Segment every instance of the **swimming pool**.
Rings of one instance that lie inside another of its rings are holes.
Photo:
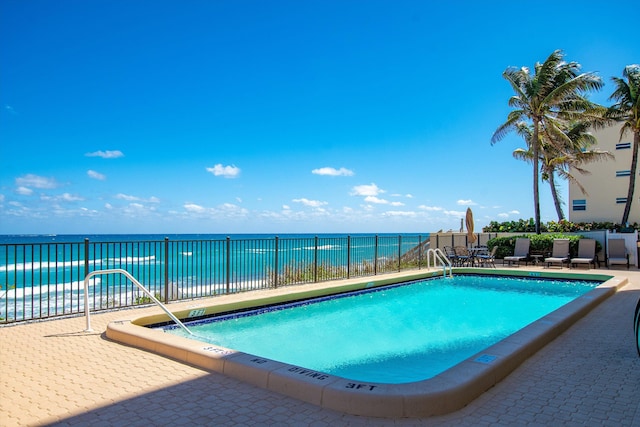
[[[568,303],[430,379],[399,384],[354,380],[298,365],[275,360],[230,348],[170,334],[148,327],[169,322],[167,314],[157,314],[125,319],[109,323],[106,333],[107,338],[166,356],[270,390],[330,409],[358,415],[393,418],[404,417],[423,417],[444,414],[460,409],[500,381],[529,357],[555,338],[628,281],[626,277],[604,275],[595,273],[579,274],[519,269],[520,270],[491,270],[495,275],[545,278],[599,280],[602,284]],[[371,280],[354,279],[349,281],[329,282],[218,297],[208,301],[208,305],[183,303],[172,310],[176,316],[184,321],[228,313],[356,291],[439,275],[442,272],[426,272],[378,276]],[[471,271],[475,269],[457,269]]]
[[[186,324],[199,340],[262,357],[358,381],[398,384],[431,378],[596,287],[601,282],[559,280],[472,275],[458,275],[450,279],[434,278],[288,304],[228,314]],[[189,334],[175,324],[160,328],[166,332],[189,338]]]

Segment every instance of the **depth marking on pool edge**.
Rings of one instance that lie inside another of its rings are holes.
[[[190,311],[187,317],[189,318],[193,317],[197,317],[202,316],[205,314],[206,310],[203,308],[201,309],[196,309],[190,310]]]
[[[217,347],[211,346],[208,346],[203,348],[204,351],[208,351],[216,354],[223,355],[229,355],[234,353],[233,351],[227,350],[222,349]]]
[[[355,389],[367,391],[372,391],[377,387],[376,385],[357,383],[347,383],[347,385],[345,385],[345,388],[350,389]]]
[[[473,360],[476,362],[486,364],[490,364],[496,360],[497,358],[497,356],[490,355],[486,354],[484,354]]]

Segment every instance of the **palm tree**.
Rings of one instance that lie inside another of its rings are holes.
[[[576,184],[581,192],[586,195],[586,190],[571,172],[571,168],[582,174],[591,174],[581,165],[599,160],[613,157],[610,152],[598,150],[587,149],[598,142],[589,131],[590,124],[586,122],[570,122],[564,131],[572,145],[562,147],[545,141],[542,133],[540,144],[540,171],[542,175],[542,180],[549,183],[552,197],[559,222],[565,219],[564,213],[562,209],[562,201],[558,191],[555,179],[556,175],[560,178]],[[513,151],[514,158],[532,162],[533,155],[531,147],[532,128],[526,122],[521,122],[516,125],[516,132],[523,137],[527,143],[527,149],[519,148]]]
[[[616,101],[608,110],[607,117],[623,123],[620,133],[620,142],[627,131],[633,133],[633,146],[629,185],[625,207],[621,223],[623,225],[628,222],[635,189],[635,183],[637,174],[640,139],[640,64],[628,65],[623,71],[623,78],[612,77],[612,79],[616,87],[609,99]]]
[[[563,61],[564,53],[560,50],[556,50],[542,63],[535,63],[533,76],[527,67],[518,68],[510,67],[503,72],[503,76],[511,85],[515,93],[509,100],[509,106],[515,108],[509,114],[506,122],[499,126],[492,138],[491,143],[494,144],[516,129],[517,123],[524,121],[532,124],[532,147],[534,211],[536,233],[540,234],[539,172],[540,144],[539,134],[543,132],[553,137],[552,142],[564,141],[568,138],[562,131],[562,123],[567,120],[583,120],[589,117],[594,117],[594,105],[581,94],[593,90],[599,90],[603,85],[602,80],[593,73],[580,73],[580,64],[573,62],[568,63]]]

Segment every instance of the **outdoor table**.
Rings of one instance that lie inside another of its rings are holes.
[[[544,258],[544,255],[540,254],[532,254],[531,256],[533,259],[534,265],[536,265],[536,266],[540,263],[542,258]]]
[[[470,247],[468,248],[471,260],[470,261],[471,266],[473,266],[479,255],[488,255],[489,253],[488,248],[485,246],[478,246],[474,247]]]

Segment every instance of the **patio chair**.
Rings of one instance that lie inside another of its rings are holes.
[[[459,265],[460,266],[471,266],[472,262],[473,262],[473,258],[469,251],[466,247],[462,246],[455,246],[454,249]]]
[[[458,266],[459,261],[453,247],[449,246],[444,246],[444,251],[446,256],[449,260],[451,262],[452,266]]]
[[[497,251],[498,247],[496,244],[488,254],[480,254],[476,256],[476,258],[481,266],[485,267],[487,266],[491,266],[496,269],[495,260],[495,255]]]
[[[569,239],[554,239],[553,244],[552,255],[544,260],[547,267],[549,267],[553,264],[560,264],[561,269],[564,263],[569,264],[570,260],[569,247]]]
[[[514,251],[514,255],[505,257],[503,259],[503,264],[508,261],[509,267],[513,261],[513,263],[517,263],[519,267],[520,262],[524,261],[526,265],[529,259],[530,239],[526,238],[517,238],[516,241]]]
[[[629,259],[629,255],[627,252],[624,239],[609,239],[608,242],[608,248],[607,267],[613,264],[623,265],[626,264],[628,270],[630,266]]]
[[[580,239],[578,243],[578,254],[576,258],[571,258],[570,262],[570,266],[576,266],[579,264],[586,264],[589,269],[592,263],[595,269],[596,265],[596,262],[599,268],[599,260],[596,254],[596,241],[593,239]]]

